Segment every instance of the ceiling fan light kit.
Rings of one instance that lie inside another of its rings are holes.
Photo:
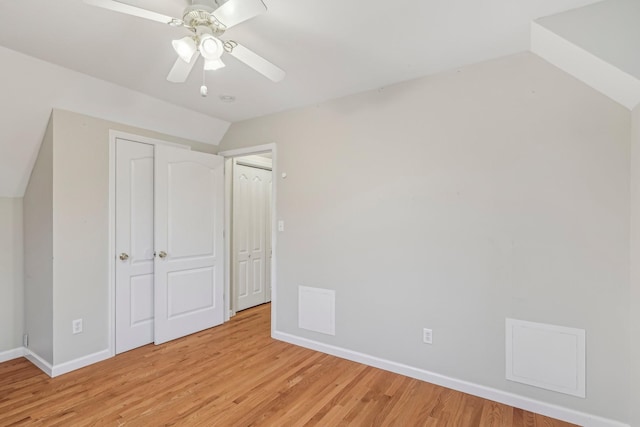
[[[222,42],[218,39],[209,34],[205,34],[200,37],[199,49],[202,56],[207,60],[219,60],[224,50]]]
[[[221,58],[224,53],[229,54],[274,82],[278,82],[285,78],[285,72],[275,65],[233,40],[224,40],[220,39],[226,30],[258,15],[264,13],[267,9],[262,0],[194,0],[193,4],[184,9],[182,19],[168,16],[134,6],[115,0],[83,0],[87,4],[118,12],[167,24],[173,27],[182,27],[190,31],[191,35],[172,41],[172,46],[179,57],[166,78],[173,83],[185,82],[200,56],[204,59],[204,71],[210,71],[222,69],[225,65]],[[201,91],[201,95],[206,97],[206,88],[203,84]]]
[[[181,39],[175,40],[172,41],[172,45],[175,51],[182,60],[187,63],[191,62],[191,61],[197,50],[196,44],[193,38],[188,36]]]
[[[214,71],[222,68],[226,66],[225,65],[220,59],[216,59],[212,60],[206,59],[205,61],[204,70],[209,71]]]

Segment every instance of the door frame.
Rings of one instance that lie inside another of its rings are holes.
[[[231,217],[231,205],[232,189],[231,185],[233,178],[231,173],[231,166],[234,158],[258,154],[271,153],[272,157],[272,181],[271,226],[271,242],[273,253],[271,261],[271,336],[276,330],[277,284],[277,186],[278,179],[277,143],[266,144],[231,150],[227,150],[217,153],[225,158],[225,277],[225,321],[229,320],[231,313],[231,305],[230,296],[232,291],[231,274],[231,242],[232,238]]]
[[[110,129],[109,132],[109,148],[108,209],[108,321],[108,349],[109,357],[116,356],[115,340],[116,324],[116,308],[115,297],[116,277],[115,273],[116,263],[116,253],[115,240],[116,226],[115,221],[116,213],[115,209],[116,205],[116,139],[123,139],[135,142],[147,144],[155,146],[160,145],[171,146],[182,149],[191,150],[190,146],[129,133]]]

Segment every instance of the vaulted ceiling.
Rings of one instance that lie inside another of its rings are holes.
[[[199,93],[203,72],[196,67],[185,84],[170,83],[165,79],[176,58],[170,41],[185,36],[185,30],[87,5],[81,0],[0,0],[0,48],[3,78],[0,87],[5,96],[0,103],[0,196],[20,196],[43,133],[48,113],[53,106],[124,121],[140,113],[141,108],[117,111],[121,104],[139,104],[162,110],[180,123],[192,118],[185,132],[164,127],[167,120],[158,120],[159,131],[212,143],[218,142],[229,123],[347,95],[529,49],[531,20],[594,3],[598,0],[397,0],[389,2],[374,0],[264,0],[269,11],[226,31],[225,38],[236,40],[285,70],[288,74],[282,82],[274,83],[233,58],[225,56],[226,68],[205,73],[210,96],[202,98]],[[178,17],[189,2],[185,0],[126,0],[126,3]],[[235,102],[222,102],[220,95],[235,96]],[[140,115],[138,127],[152,126]],[[200,134],[192,123],[203,125]],[[123,102],[122,98],[135,98],[135,102]]]
[[[16,0],[0,2],[0,45],[194,110],[232,122],[341,96],[529,49],[530,20],[594,2],[594,0],[395,0],[390,2],[373,0],[265,0],[268,12],[228,30],[224,37],[237,40],[287,71],[286,80],[274,84],[231,57],[226,67],[206,76],[211,95],[205,99],[198,95],[203,72],[193,72],[185,85],[166,82],[166,76],[176,58],[170,42],[187,34],[185,30],[87,5],[80,0]],[[187,0],[125,0],[130,4],[180,17]],[[236,103],[223,103],[217,95],[236,96]]]

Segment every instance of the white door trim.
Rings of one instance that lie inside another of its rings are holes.
[[[269,159],[253,155],[248,156],[244,156],[236,158],[235,162],[239,165],[244,166],[271,171],[272,169],[272,161],[269,157]]]
[[[108,191],[109,195],[108,200],[108,294],[108,351],[109,357],[115,356],[115,312],[116,308],[115,301],[115,230],[115,216],[116,160],[116,139],[125,139],[130,141],[144,143],[154,145],[166,145],[191,150],[190,146],[170,142],[115,130],[109,130],[109,170]]]
[[[272,288],[271,299],[271,336],[277,330],[276,325],[277,289],[277,191],[278,174],[277,153],[277,143],[270,143],[261,145],[219,152],[218,155],[222,156],[228,159],[242,156],[272,152],[272,172],[273,176],[272,185],[271,224],[271,231],[273,252],[271,274],[271,284]],[[225,293],[225,321],[229,319],[230,307],[231,283],[230,277],[231,259],[231,223],[230,218],[231,190],[230,185],[225,185]],[[225,178],[229,175],[225,167]],[[231,163],[232,162],[225,162],[225,166]]]

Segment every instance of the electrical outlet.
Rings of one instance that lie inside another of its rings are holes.
[[[73,334],[77,334],[83,332],[83,319],[77,319],[72,321],[72,332]]]
[[[427,344],[432,344],[433,334],[432,330],[430,329],[424,328],[423,331],[423,342]]]
[[[23,346],[26,348],[28,348],[28,344],[29,338],[28,334],[24,334],[23,337]]]

